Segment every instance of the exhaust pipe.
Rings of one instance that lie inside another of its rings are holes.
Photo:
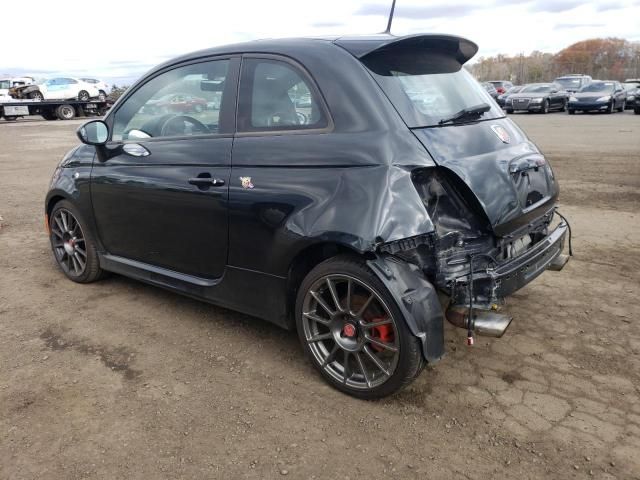
[[[490,310],[480,310],[474,309],[471,322],[471,330],[480,335],[489,336],[498,338],[502,336],[512,321],[512,317],[500,314]],[[447,309],[446,313],[446,317],[448,321],[457,327],[465,329],[469,329],[469,322],[468,307],[460,306],[452,306]]]

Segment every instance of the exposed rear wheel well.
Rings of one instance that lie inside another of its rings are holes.
[[[297,293],[300,286],[303,280],[310,271],[316,266],[327,259],[343,254],[350,254],[362,258],[366,256],[346,246],[331,242],[327,242],[310,246],[298,253],[291,262],[287,282],[287,323],[292,329],[295,328],[294,310]]]

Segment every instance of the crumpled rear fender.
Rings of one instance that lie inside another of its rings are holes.
[[[394,298],[410,331],[421,340],[423,355],[427,362],[434,363],[444,356],[444,314],[435,288],[425,277],[419,267],[389,255],[377,255],[375,259],[366,261],[368,265],[380,279]]]

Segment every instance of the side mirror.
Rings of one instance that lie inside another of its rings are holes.
[[[85,124],[76,131],[77,135],[81,142],[85,144],[97,146],[103,145],[107,142],[109,133],[108,126],[101,120],[94,120]]]

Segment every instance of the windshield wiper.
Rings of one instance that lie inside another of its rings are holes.
[[[472,120],[476,119],[480,117],[491,109],[490,105],[486,103],[483,103],[478,105],[466,108],[461,110],[455,114],[448,118],[443,119],[438,122],[439,125],[443,125],[449,123],[455,123],[467,120]]]

